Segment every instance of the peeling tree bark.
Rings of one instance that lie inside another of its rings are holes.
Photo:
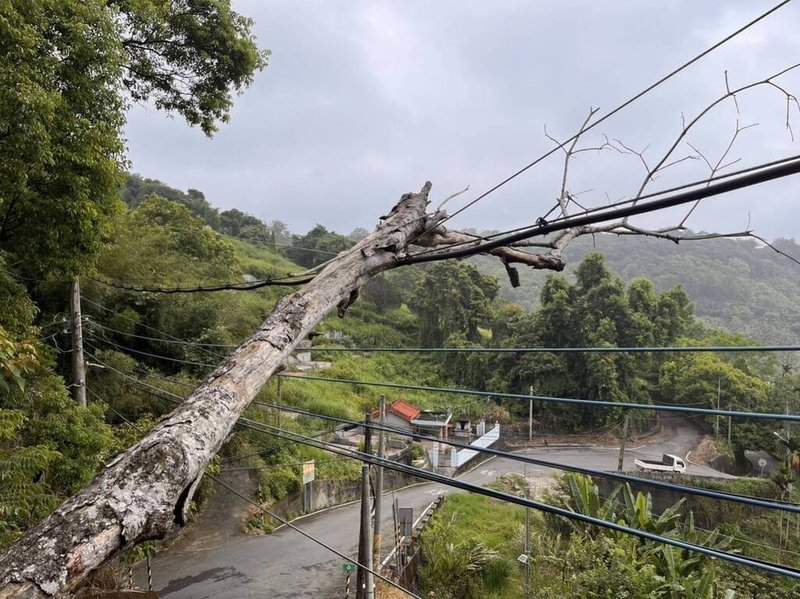
[[[138,443],[115,458],[91,483],[17,541],[0,558],[0,599],[16,597],[35,598],[58,596],[73,589],[84,576],[120,551],[146,540],[164,538],[184,523],[186,511],[204,470],[254,396],[286,360],[293,349],[331,309],[339,305],[343,311],[366,279],[397,265],[397,249],[437,224],[444,214],[426,215],[430,182],[417,194],[406,194],[369,236],[325,267],[306,287],[282,299],[258,331],[238,348],[201,386]]]

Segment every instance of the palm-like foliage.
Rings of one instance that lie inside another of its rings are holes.
[[[784,435],[778,432],[774,432],[781,447],[785,448],[785,462],[788,467],[795,472],[800,472],[800,439],[792,437],[788,434]]]
[[[649,493],[633,493],[629,484],[616,488],[607,499],[603,500],[597,487],[589,477],[570,474],[565,477],[568,495],[564,500],[565,505],[573,511],[608,520],[614,520],[627,526],[663,536],[680,537],[692,543],[723,550],[730,546],[730,539],[716,531],[701,531],[695,528],[693,513],[683,514],[684,498],[659,513],[654,513],[652,497]],[[631,559],[638,564],[647,563],[653,565],[658,577],[665,581],[659,588],[659,595],[675,599],[710,599],[714,596],[717,571],[703,555],[686,551],[669,545],[655,544],[649,541],[641,541]],[[625,545],[624,533],[612,533],[571,521],[574,532],[592,539],[603,538],[620,546]],[[623,494],[623,500],[621,504],[615,500],[621,489]]]

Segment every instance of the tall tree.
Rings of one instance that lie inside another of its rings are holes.
[[[602,254],[588,254],[576,270],[574,285],[559,275],[549,276],[541,292],[541,307],[532,316],[511,319],[500,325],[498,343],[514,347],[538,346],[545,347],[618,347],[674,343],[693,321],[691,302],[680,286],[656,295],[651,281],[636,278],[628,287],[606,267]],[[532,385],[536,393],[613,401],[649,403],[652,399],[651,389],[658,381],[657,360],[648,354],[598,353],[553,353],[529,355],[507,355],[494,358],[492,387],[526,393]],[[548,424],[567,427],[595,427],[617,420],[619,413],[587,407],[549,406],[540,414]]]
[[[33,275],[53,271],[75,272],[92,260],[111,233],[111,219],[120,208],[117,193],[124,148],[122,134],[127,98],[152,102],[159,108],[180,114],[210,135],[219,121],[228,121],[232,95],[251,83],[254,71],[265,66],[267,54],[258,50],[250,33],[251,21],[231,10],[227,0],[0,0],[0,177],[0,248]]]
[[[491,305],[497,294],[499,286],[495,278],[484,275],[474,266],[450,262],[436,264],[426,269],[418,283],[411,299],[410,307],[418,314],[420,343],[425,346],[440,347],[450,335],[461,333],[470,341],[479,340],[478,325],[489,320],[491,316]]]

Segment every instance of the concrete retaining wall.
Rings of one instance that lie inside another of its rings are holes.
[[[304,499],[302,490],[290,494],[269,506],[269,509],[283,518],[293,518],[306,513],[309,513],[361,499],[361,478],[357,480],[315,480],[307,485],[310,498],[310,510],[304,510],[304,502],[309,502],[309,499]],[[400,488],[419,481],[416,477],[384,468],[384,492]]]

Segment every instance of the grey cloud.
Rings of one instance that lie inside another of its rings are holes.
[[[432,179],[437,199],[470,184],[471,192],[453,201],[453,207],[487,189],[553,145],[543,137],[543,127],[563,139],[576,130],[590,105],[609,109],[767,7],[771,2],[696,3],[689,0],[653,3],[636,1],[504,2],[297,2],[248,0],[234,3],[239,11],[255,19],[260,42],[274,51],[270,66],[237,102],[231,122],[211,141],[178,120],[134,107],[127,130],[133,169],[177,186],[203,189],[212,203],[286,221],[298,232],[320,223],[343,232],[372,224],[400,195]],[[792,5],[599,127],[586,141],[597,144],[604,132],[638,148],[651,144],[646,156],[654,161],[679,130],[681,112],[689,117],[725,90],[722,74],[728,68],[732,82],[744,83],[793,63],[800,55],[794,33],[800,10]],[[799,181],[789,179],[712,201],[698,209],[689,224],[698,229],[741,229],[749,216],[759,231],[769,237],[797,235]],[[548,209],[559,189],[561,163],[554,156],[460,216],[455,223],[464,227],[503,228],[525,224]],[[733,153],[745,166],[798,152],[783,126],[785,103],[775,89],[741,98],[742,122],[760,122],[759,128],[747,132]],[[590,190],[582,198],[593,205],[633,192],[644,173],[636,159],[607,153],[597,156],[584,154],[575,163],[570,182],[573,191]],[[732,107],[721,107],[690,138],[711,158],[725,147],[737,116]],[[695,160],[664,174],[654,188],[703,177],[707,171]],[[666,224],[673,214],[644,219],[648,224]],[[791,77],[787,86],[800,90],[800,77]]]

